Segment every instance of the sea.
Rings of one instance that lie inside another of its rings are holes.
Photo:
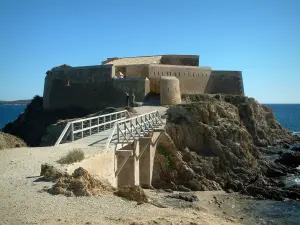
[[[2,129],[7,123],[12,122],[16,119],[17,119],[20,114],[23,113],[26,107],[26,105],[0,105],[0,129]]]
[[[266,104],[266,105],[274,110],[275,116],[281,125],[293,132],[300,132],[300,104]],[[20,113],[24,112],[26,105],[0,105],[0,129],[4,127],[7,123],[14,121],[18,117]]]
[[[246,210],[247,215],[249,215],[249,219],[245,219],[244,222],[246,224],[256,224],[279,225],[283,224],[286,225],[300,225],[300,202],[292,201],[282,202],[267,200],[251,200],[251,199],[244,202],[247,205]],[[300,136],[300,104],[264,104],[266,105],[274,110],[275,116],[279,123],[284,127],[288,129],[296,134]],[[18,117],[20,113],[24,112],[26,105],[2,105],[0,108],[0,129],[4,127],[8,123],[14,121]],[[292,179],[294,183],[300,183],[300,177],[296,177]]]

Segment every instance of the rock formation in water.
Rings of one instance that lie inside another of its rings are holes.
[[[227,95],[214,97],[204,96],[193,96],[194,100],[199,101],[170,107],[167,113],[166,133],[160,139],[156,156],[153,179],[153,187],[168,188],[180,190],[226,190],[238,191],[259,197],[278,199],[289,198],[300,198],[300,193],[295,190],[286,190],[278,178],[289,173],[299,173],[294,169],[266,159],[262,156],[261,149],[270,145],[275,146],[286,146],[300,141],[300,139],[281,127],[275,119],[272,110],[251,98]]]

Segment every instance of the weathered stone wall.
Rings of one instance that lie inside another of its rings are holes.
[[[204,93],[209,93],[214,94],[218,93],[229,94],[240,95],[244,95],[244,91],[242,73],[241,71],[217,71],[213,70],[212,72],[206,88]]]
[[[145,96],[150,92],[150,82],[148,78],[126,78],[122,79],[114,79],[114,90],[120,91],[124,93],[129,92],[127,93],[133,92],[135,95],[135,100],[138,101],[143,101]]]
[[[168,76],[163,76],[161,77],[160,86],[160,101],[161,105],[169,105],[180,104],[181,102],[180,86],[179,81],[176,77]]]
[[[98,110],[107,107],[121,107],[126,105],[126,92],[132,91],[136,96],[136,101],[143,101],[144,96],[148,94],[150,88],[148,79],[141,78],[123,79],[113,79],[114,75],[114,67],[111,65],[104,65],[100,66],[83,67],[63,68],[59,68],[48,71],[45,79],[44,92],[44,97],[43,108],[51,110],[65,108],[73,106],[91,110]]]
[[[180,83],[180,90],[181,94],[189,94],[204,93],[211,73],[211,68],[205,67],[183,66],[168,65],[151,64],[149,67],[150,91],[156,93],[160,93],[160,76],[173,76],[179,79]]]
[[[111,107],[121,107],[126,105],[126,92],[133,92],[136,97],[136,101],[143,101],[145,96],[150,92],[156,93],[160,93],[160,81],[162,76],[172,76],[178,78],[180,85],[180,94],[187,94],[220,93],[229,94],[244,95],[242,75],[241,71],[213,71],[208,67],[186,66],[154,64],[148,65],[134,65],[118,67],[111,65],[79,67],[55,68],[47,72],[44,87],[44,96],[43,107],[46,109],[57,109],[75,106],[91,110],[95,110],[110,106]],[[130,78],[120,79],[116,79],[115,74],[116,68],[121,70]]]
[[[174,65],[178,65],[195,66],[199,66],[199,56],[197,55],[163,55],[160,61],[161,64]]]
[[[136,77],[140,77],[144,78],[148,77],[149,70],[148,69],[148,65],[129,65],[125,67],[126,69],[125,68],[125,73],[127,78]]]
[[[109,65],[102,66],[73,67],[67,68],[56,68],[48,71],[45,79],[44,90],[44,96],[43,107],[46,109],[54,109],[63,108],[76,105],[85,108],[89,108],[93,107],[97,108],[101,106],[102,101],[105,97],[105,93],[112,84],[111,78],[114,73],[113,67]]]

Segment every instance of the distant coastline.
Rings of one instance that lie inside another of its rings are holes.
[[[22,100],[8,101],[4,101],[0,100],[0,106],[3,105],[26,105],[30,103],[31,101],[31,99],[27,100]]]

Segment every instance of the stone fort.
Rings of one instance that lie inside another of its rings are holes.
[[[151,93],[159,94],[169,92],[173,94],[174,90],[180,94],[214,94],[221,93],[225,94],[244,95],[244,91],[242,75],[242,71],[227,71],[213,70],[209,67],[205,67],[199,66],[199,55],[159,55],[155,56],[149,56],[118,58],[109,58],[101,63],[101,65],[76,67],[64,66],[60,66],[47,71],[44,86],[44,108],[51,110],[72,107],[80,107],[91,110],[95,110],[106,107],[121,107],[126,105],[126,92],[135,94],[135,100],[140,102],[144,101],[145,97]],[[171,87],[176,88],[172,91],[167,90]],[[174,83],[174,79],[180,81]],[[169,77],[173,79],[163,79]],[[167,85],[170,81],[170,87]]]

